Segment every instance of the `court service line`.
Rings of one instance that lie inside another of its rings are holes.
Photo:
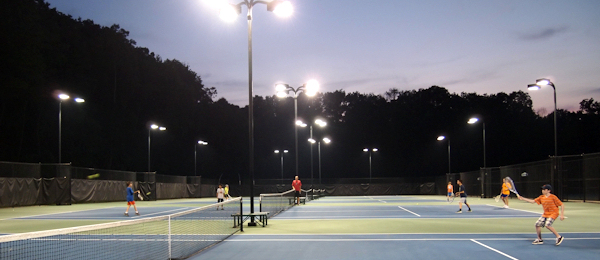
[[[398,206],[399,208],[406,211],[419,217],[422,217],[420,215],[415,213],[400,206]]]
[[[538,212],[526,210],[512,208],[508,208],[508,209],[512,209],[513,210],[526,212],[531,213],[539,214],[543,214],[543,212]],[[499,208],[504,208],[499,206],[489,204],[486,204],[486,205]]]
[[[191,209],[190,207],[187,207],[183,208],[179,208],[171,210],[163,211],[147,214],[142,215],[134,217],[131,218],[143,218],[149,216],[165,213],[176,211],[180,211],[182,212],[186,210]]]
[[[473,239],[469,239],[472,241],[478,244],[491,250],[496,252],[509,258],[514,260],[518,260],[518,259],[507,254],[491,247],[484,244],[480,242]]]
[[[13,217],[15,218],[0,219],[1,220],[17,219],[34,218],[42,216],[53,215],[69,213],[76,213],[88,211],[99,210],[113,208],[119,208],[121,207],[110,206],[112,207],[107,207],[94,209],[76,210],[61,212],[50,213],[34,215],[25,216]]]

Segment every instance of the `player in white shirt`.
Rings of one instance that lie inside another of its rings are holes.
[[[221,184],[219,184],[216,194],[217,198],[217,203],[223,202],[224,200],[224,189],[223,189]],[[221,209],[224,210],[223,205],[221,205]],[[217,209],[218,211],[218,207],[217,205]]]

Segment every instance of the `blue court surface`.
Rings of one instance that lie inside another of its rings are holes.
[[[526,234],[383,234],[361,235],[236,235],[190,258],[195,260],[204,259],[261,259],[265,260],[296,259],[412,259],[442,259],[446,260],[463,259],[514,259],[597,259],[600,255],[600,233],[564,233],[565,239],[560,246],[554,246],[554,239],[550,239],[546,233],[546,243],[542,245],[532,245],[531,241],[536,237],[533,233]]]
[[[458,201],[449,204],[443,196],[431,197],[389,196],[368,196],[350,197],[325,197],[287,210],[271,218],[266,228],[245,228],[245,232],[239,232],[222,242],[197,254],[190,259],[315,259],[448,259],[598,259],[600,255],[600,232],[561,232],[565,222],[557,229],[565,238],[560,246],[555,245],[555,236],[544,229],[542,237],[546,240],[543,245],[531,245],[536,236],[533,225],[542,212],[542,208],[516,201],[511,202],[516,208],[503,208],[501,203],[496,203],[493,199],[481,200],[469,198],[473,211],[469,212],[463,203],[463,213],[456,213],[459,207]],[[499,223],[520,229],[524,227],[523,231],[489,232],[497,227]],[[447,226],[455,223],[462,226],[469,225],[470,221],[477,221],[469,230],[457,231]],[[439,228],[439,233],[417,233],[432,224]],[[408,233],[402,232],[406,225],[418,226]],[[325,227],[328,233],[321,232]]]
[[[458,205],[439,205],[435,206],[429,205],[411,205],[397,206],[393,205],[387,206],[363,206],[341,207],[325,207],[315,206],[312,202],[307,205],[300,207],[295,207],[284,212],[273,219],[334,219],[357,218],[498,218],[521,217],[539,217],[541,213],[531,212],[512,209],[506,209],[495,206],[485,205],[472,206],[473,211],[469,213],[467,207],[463,205],[463,214],[455,213],[458,209]]]
[[[183,208],[183,207],[138,207],[138,209],[141,214],[140,216],[135,215],[135,211],[132,206],[129,210],[130,217],[124,216],[125,207],[114,207],[79,211],[63,213],[45,214],[19,218],[15,219],[38,219],[42,220],[57,219],[80,219],[103,220],[125,220],[146,217],[162,216],[172,214],[190,209],[190,207]]]

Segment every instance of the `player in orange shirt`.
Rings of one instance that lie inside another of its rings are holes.
[[[504,179],[503,177],[503,181],[501,193],[501,198],[505,205],[504,204],[504,208],[509,208],[508,196],[510,195],[510,189],[509,191],[510,185],[505,177]]]
[[[548,184],[542,186],[542,195],[535,199],[530,199],[519,196],[518,195],[518,199],[532,203],[536,203],[543,206],[544,211],[543,215],[539,218],[535,224],[538,238],[531,243],[535,245],[543,244],[543,241],[541,237],[541,228],[545,227],[553,233],[556,237],[556,246],[560,245],[563,241],[563,237],[559,235],[557,231],[552,227],[553,221],[559,217],[561,221],[565,219],[564,212],[564,207],[563,203],[559,200],[557,196],[551,194],[552,187]],[[559,211],[559,206],[560,208],[560,214]]]
[[[454,186],[450,183],[452,182],[448,182],[447,189],[447,201],[449,201],[451,196],[454,196],[453,187]]]

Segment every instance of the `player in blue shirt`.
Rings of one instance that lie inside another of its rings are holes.
[[[468,212],[470,212],[472,211],[469,204],[467,202],[467,194],[466,194],[464,185],[463,185],[461,180],[457,180],[457,184],[459,185],[459,190],[456,194],[456,196],[460,196],[459,206],[459,210],[455,213],[462,213],[462,203],[463,203],[469,208]]]
[[[129,216],[128,212],[131,205],[133,205],[134,209],[135,209],[136,215],[140,215],[136,207],[134,199],[134,195],[135,193],[139,193],[140,191],[138,190],[134,192],[132,186],[133,188],[133,186],[132,182],[127,182],[127,198],[126,196],[127,202],[127,208],[124,214],[125,216]]]

